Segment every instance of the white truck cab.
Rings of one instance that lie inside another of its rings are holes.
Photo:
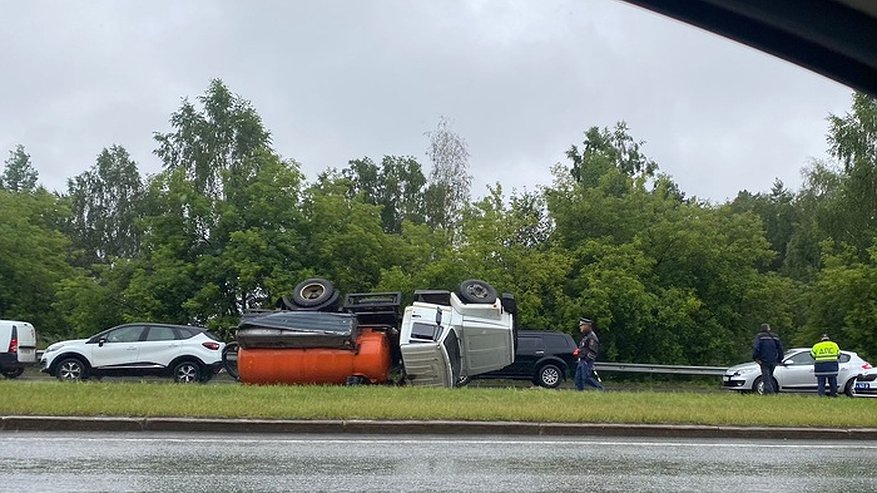
[[[514,361],[516,332],[515,327],[516,312],[514,298],[507,294],[500,299],[490,286],[480,281],[464,281],[458,294],[445,291],[415,291],[415,303],[405,308],[400,331],[400,347],[407,379],[414,385],[449,387],[457,386],[474,376],[508,366]]]

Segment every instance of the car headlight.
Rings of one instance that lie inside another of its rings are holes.
[[[744,369],[739,369],[734,371],[733,374],[734,376],[748,374],[759,370],[760,369],[752,368],[742,368]]]
[[[62,347],[63,347],[63,344],[60,344],[56,345],[52,345],[47,348],[44,352],[44,354],[54,352],[58,350]]]

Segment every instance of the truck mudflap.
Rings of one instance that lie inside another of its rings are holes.
[[[334,348],[253,347],[247,348],[241,346],[237,354],[237,371],[241,382],[251,384],[344,384],[349,382],[351,377],[359,381],[366,381],[370,383],[386,383],[390,380],[391,358],[391,349],[385,333],[363,328],[357,339],[355,348],[348,349]]]

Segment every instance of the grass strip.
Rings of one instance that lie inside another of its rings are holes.
[[[0,403],[0,414],[9,415],[242,418],[275,419],[461,420],[466,421],[504,421],[582,423],[731,425],[848,428],[877,428],[876,400],[841,398],[830,399],[807,395],[784,394],[772,396],[739,395],[735,393],[647,392],[580,392],[525,388],[464,388],[458,389],[373,386],[350,387],[320,386],[181,385],[150,382],[82,382],[78,383],[5,381],[0,384],[4,396]]]

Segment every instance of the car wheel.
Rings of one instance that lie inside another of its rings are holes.
[[[335,293],[334,288],[331,282],[327,280],[318,278],[312,278],[299,283],[294,289],[292,300],[295,305],[299,307],[308,308],[316,307],[330,301]]]
[[[2,372],[3,376],[9,379],[13,379],[23,374],[24,370],[23,368],[13,368],[15,369],[6,370]]]
[[[857,378],[851,378],[846,384],[844,387],[844,394],[845,394],[849,397],[856,397],[855,385],[856,379]]]
[[[460,285],[458,293],[461,300],[466,303],[472,303],[491,304],[495,302],[497,298],[496,290],[489,284],[480,280],[473,279],[465,281]]]
[[[198,363],[188,360],[175,364],[173,371],[173,377],[175,382],[182,383],[195,383],[201,381],[201,367]]]
[[[85,364],[78,358],[66,358],[59,363],[57,369],[57,379],[64,381],[77,381],[85,379],[87,376],[87,372]]]
[[[234,342],[226,345],[221,355],[223,366],[227,373],[236,380],[239,380],[238,361],[238,351],[239,347],[238,343]]]
[[[555,388],[559,386],[563,378],[562,370],[556,365],[552,364],[546,364],[539,369],[536,380],[539,385],[546,388]]]
[[[752,388],[753,392],[759,395],[763,395],[764,393],[764,383],[762,377],[758,376],[753,383],[753,387]]]

